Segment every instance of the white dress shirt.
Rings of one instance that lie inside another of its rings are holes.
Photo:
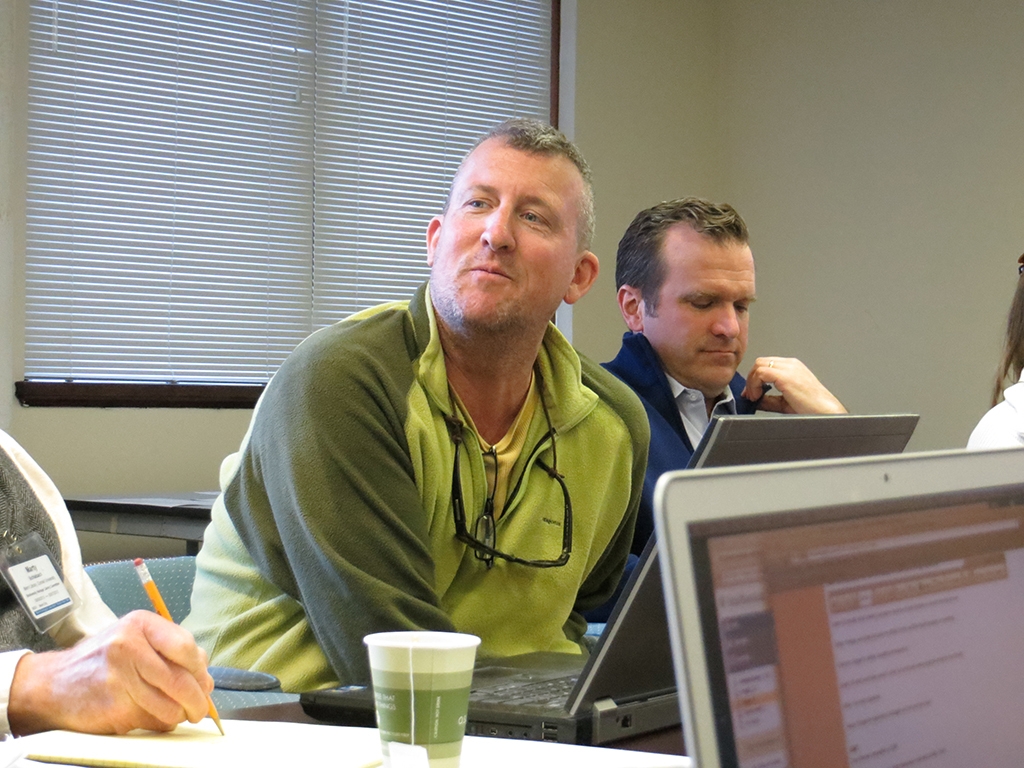
[[[696,448],[709,424],[710,420],[704,394],[698,390],[686,387],[670,376],[666,376],[692,447]],[[711,415],[736,414],[736,404],[732,389],[727,386],[724,391],[711,410]]]

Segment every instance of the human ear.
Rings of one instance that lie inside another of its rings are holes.
[[[428,225],[426,233],[427,259],[427,264],[432,267],[434,262],[434,255],[437,241],[443,222],[443,215],[438,215],[433,217]]]
[[[629,285],[623,285],[618,291],[617,297],[621,314],[628,328],[632,331],[638,333],[644,330],[645,307],[640,290]]]
[[[577,262],[572,280],[563,299],[566,304],[574,304],[590,290],[599,273],[599,261],[596,255],[589,251],[584,251],[580,256]]]

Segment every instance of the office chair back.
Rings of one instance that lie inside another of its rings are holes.
[[[152,604],[141,584],[132,561],[125,560],[88,565],[85,568],[103,600],[119,618],[137,609],[153,610]],[[196,569],[194,556],[175,557],[148,559],[146,565],[166,604],[175,623],[181,623],[191,610],[191,595]]]
[[[242,708],[298,702],[298,695],[281,693],[279,680],[272,675],[261,672],[212,665],[209,670],[216,687],[211,695],[218,709],[223,713]],[[142,586],[131,560],[90,564],[85,568],[103,600],[119,618],[138,609],[153,610],[151,601]],[[146,559],[146,565],[164,600],[175,623],[181,623],[191,610],[191,593],[196,571],[195,556]]]

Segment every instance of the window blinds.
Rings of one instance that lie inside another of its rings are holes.
[[[442,207],[448,182],[465,150],[485,129],[513,115],[549,119],[552,10],[549,2],[338,1],[34,0],[31,20],[26,280],[26,379],[94,382],[263,383],[298,342],[312,330],[382,301],[407,298],[426,275],[424,235],[428,219]]]

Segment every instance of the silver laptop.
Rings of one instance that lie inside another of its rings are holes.
[[[656,526],[687,751],[699,768],[872,767],[957,768],[1017,768],[1024,753],[1024,454],[1024,449],[983,452],[943,452],[672,473],[661,478],[655,493]]]

